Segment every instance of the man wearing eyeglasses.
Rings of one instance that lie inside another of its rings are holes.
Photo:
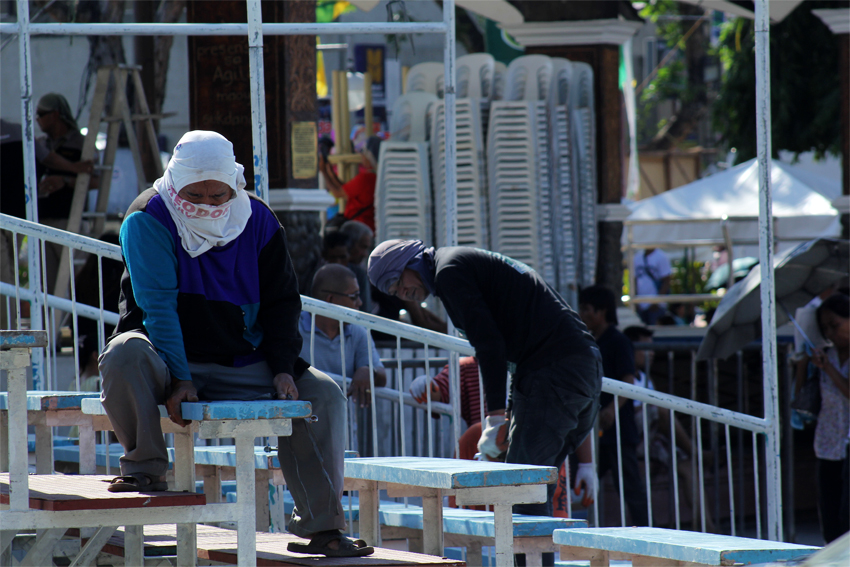
[[[344,341],[345,359],[345,376],[352,380],[347,393],[362,407],[369,406],[370,400],[369,354],[370,348],[374,372],[374,385],[379,388],[386,385],[386,374],[373,341],[364,327],[348,323],[343,323],[341,336],[339,320],[317,315],[315,319],[315,337],[311,342],[312,317],[310,313],[302,311],[299,328],[302,338],[301,358],[308,361],[317,369],[342,376],[341,351]],[[314,277],[311,292],[313,298],[358,311],[362,304],[359,285],[355,275],[349,268],[338,264],[327,264],[318,270]]]

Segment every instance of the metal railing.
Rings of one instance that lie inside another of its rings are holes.
[[[460,414],[459,386],[450,381],[451,405],[430,400],[430,387],[425,404],[417,403],[407,391],[411,379],[421,372],[433,377],[452,355],[467,356],[475,352],[465,340],[319,301],[308,297],[302,297],[303,310],[311,313],[310,349],[314,348],[316,315],[336,319],[340,325],[351,324],[363,326],[369,332],[382,332],[395,338],[395,347],[382,349],[388,377],[387,387],[374,388],[374,370],[379,361],[369,359],[371,404],[365,409],[347,403],[346,418],[349,447],[359,449],[364,455],[420,455],[450,457],[457,449],[456,416]],[[703,424],[722,429],[726,452],[727,484],[732,535],[741,531],[743,494],[752,494],[755,498],[756,534],[762,536],[760,489],[762,478],[761,469],[768,459],[779,460],[779,455],[768,455],[759,461],[758,440],[771,435],[771,429],[762,418],[718,407],[717,395],[708,395],[710,403],[697,402],[696,344],[672,346],[657,343],[635,345],[640,349],[666,350],[671,361],[676,351],[690,352],[690,399],[605,378],[602,391],[615,395],[615,404],[622,396],[669,412],[671,455],[667,474],[673,501],[671,527],[681,528],[680,478],[675,426],[677,415],[692,418],[691,436],[696,447],[692,452],[691,507],[699,501],[700,516],[691,522],[691,528],[706,530],[711,524],[706,511],[706,479],[703,458]],[[0,231],[15,242],[22,240],[43,253],[46,242],[65,245],[72,260],[86,254],[94,255],[100,267],[104,259],[121,260],[120,247],[5,215],[0,215]],[[102,278],[98,278],[100,304],[94,306],[40,292],[43,320],[48,322],[66,320],[72,332],[74,345],[79,344],[76,332],[78,317],[98,320],[100,350],[105,345],[105,326],[117,323],[117,314],[103,304]],[[15,259],[15,281],[0,283],[0,298],[8,311],[1,325],[9,327],[20,322],[24,302],[34,302],[35,294],[21,283]],[[649,411],[644,410],[641,425],[645,448],[644,470],[650,523],[656,523],[652,508],[653,476],[650,465]],[[51,346],[47,350],[49,378],[36,389],[49,389],[59,384],[55,364],[59,352],[56,327],[50,327]],[[751,486],[744,486],[745,446],[751,443],[753,477]],[[341,384],[348,384],[351,378],[345,374],[345,342],[340,343],[341,374],[332,376]],[[614,416],[619,455],[622,451],[620,416],[618,411]],[[619,494],[620,524],[626,525],[624,493]],[[592,521],[597,524],[601,520],[597,501],[592,512]],[[79,361],[75,349],[75,380],[79,388]],[[614,469],[621,485],[623,474],[621,465]],[[715,467],[714,476],[716,501],[719,468]],[[711,447],[717,452],[722,444],[712,438]],[[733,458],[733,444],[736,448],[737,466]],[[733,468],[738,470],[737,479],[733,478]],[[441,417],[436,424],[432,414]]]

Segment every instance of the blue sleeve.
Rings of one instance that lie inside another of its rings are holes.
[[[127,217],[122,224],[120,231],[121,248],[129,272],[135,300],[144,313],[144,327],[152,343],[170,370],[172,377],[181,380],[191,380],[177,309],[178,286],[177,261],[172,237],[168,229],[147,213],[135,212]]]

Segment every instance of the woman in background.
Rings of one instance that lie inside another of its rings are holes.
[[[822,335],[833,344],[825,350],[815,349],[811,360],[820,370],[820,385],[822,402],[815,433],[814,448],[818,463],[819,510],[822,533],[827,544],[850,530],[850,479],[848,475],[848,431],[850,427],[850,384],[848,380],[848,359],[850,355],[850,297],[837,293],[824,300],[817,310],[817,320]]]

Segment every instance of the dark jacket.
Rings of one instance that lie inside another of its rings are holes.
[[[504,408],[506,404],[506,379],[509,361],[517,365],[514,380],[521,380],[523,373],[539,369],[567,356],[586,354],[592,356],[591,348],[595,346],[593,338],[575,311],[534,271],[524,264],[494,252],[464,247],[439,248],[434,254],[435,269],[434,294],[442,300],[454,325],[463,331],[476,351],[482,375],[487,405],[490,411]]]

